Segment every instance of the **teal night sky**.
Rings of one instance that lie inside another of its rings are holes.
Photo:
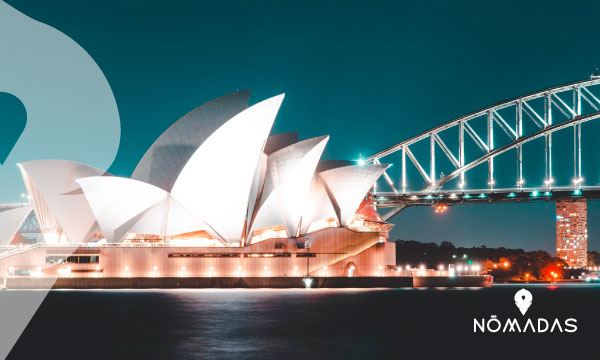
[[[252,103],[285,91],[286,97],[272,133],[299,131],[302,138],[331,134],[324,158],[356,159],[376,152],[434,126],[499,101],[544,88],[586,78],[600,65],[599,31],[600,5],[597,1],[582,2],[523,1],[449,2],[426,2],[422,3],[337,1],[126,1],[6,0],[18,10],[65,33],[80,44],[96,60],[112,87],[121,117],[122,137],[118,155],[109,172],[128,177],[146,149],[168,126],[190,110],[211,99],[239,89],[252,88]],[[396,217],[392,238],[439,242],[445,239],[461,246],[503,246],[554,251],[554,203],[454,207],[440,217],[430,208],[409,208]],[[599,203],[589,202],[589,249],[600,249]],[[600,166],[593,165],[585,179],[600,184]],[[584,129],[584,136],[598,136],[599,124]]]

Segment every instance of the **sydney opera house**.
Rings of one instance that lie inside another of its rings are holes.
[[[395,268],[395,244],[386,241],[392,225],[383,221],[368,199],[371,188],[386,169],[386,165],[320,159],[329,138],[325,136],[299,141],[297,133],[269,134],[284,97],[280,94],[249,107],[250,91],[240,91],[216,99],[193,110],[171,125],[148,149],[130,178],[118,177],[84,164],[63,160],[35,160],[19,164],[30,204],[0,207],[0,273],[5,277],[246,277],[357,276],[390,276]]]

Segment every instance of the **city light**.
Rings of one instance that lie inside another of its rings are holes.
[[[187,276],[186,267],[184,266],[182,266],[180,272],[179,271],[179,276]]]
[[[348,270],[348,277],[353,277],[354,275],[355,266],[353,265],[352,264]]]
[[[31,273],[31,276],[37,277],[41,277],[43,275],[42,270],[42,268],[40,267],[38,267],[37,270]]]
[[[156,265],[155,267],[154,265],[153,270],[150,274],[151,277],[155,277],[158,276],[158,272],[157,271],[158,267]]]
[[[210,266],[209,271],[208,270],[207,276],[211,277],[215,276],[214,267],[215,266]]]
[[[439,203],[441,204],[436,204],[434,207],[435,213],[441,213],[446,211],[448,207],[447,204]]]
[[[59,268],[57,271],[58,274],[61,275],[69,275],[71,272],[71,267],[69,266],[65,268]]]

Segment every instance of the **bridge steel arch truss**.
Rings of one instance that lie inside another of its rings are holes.
[[[443,201],[450,202],[459,200],[459,194],[478,193],[485,196],[486,202],[494,199],[493,194],[509,196],[508,200],[520,200],[523,196],[511,195],[529,191],[534,194],[541,190],[560,189],[553,186],[552,149],[552,136],[554,132],[568,128],[573,128],[573,186],[561,187],[565,194],[581,194],[582,190],[600,191],[594,187],[586,187],[583,183],[581,167],[581,123],[600,118],[600,99],[589,89],[600,84],[600,77],[593,76],[589,79],[551,88],[514,98],[457,118],[397,144],[365,159],[365,162],[375,163],[390,162],[385,159],[391,155],[399,153],[401,157],[401,176],[397,184],[386,171],[383,178],[389,186],[392,192],[380,192],[373,188],[373,199],[377,206],[395,208],[383,217],[389,219],[405,207],[412,205],[424,205]],[[532,188],[524,188],[523,167],[523,144],[539,138],[545,138],[545,178],[543,186]],[[517,161],[516,186],[509,189],[495,189],[494,166],[494,158],[512,149],[516,149]],[[487,189],[468,189],[464,175],[473,168],[487,162],[488,184]],[[412,163],[426,183],[425,189],[417,191],[407,190],[407,161]],[[439,147],[441,154],[447,158],[454,168],[448,175],[436,174],[436,151]],[[425,165],[419,161],[410,148],[419,142],[427,142],[429,150],[429,164]],[[481,151],[481,156],[471,161],[465,161],[465,135],[472,139]],[[458,148],[451,149],[439,134],[443,131],[458,127]],[[494,145],[494,127],[499,127],[510,139],[509,143],[499,146]],[[477,132],[470,122],[479,118],[486,118],[486,133]],[[523,126],[525,121],[530,121],[537,126],[537,131],[524,135]],[[458,189],[444,190],[443,185],[456,178],[460,179]],[[501,109],[504,114],[512,110],[514,114],[514,124],[509,124],[500,113]],[[553,111],[562,113],[564,121],[554,121]],[[584,101],[592,111],[582,115],[582,105]],[[533,106],[532,102],[541,103],[543,100],[543,112]],[[540,199],[536,196],[526,196],[525,200]]]

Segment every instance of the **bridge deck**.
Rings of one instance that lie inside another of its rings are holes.
[[[600,198],[600,186],[587,186],[583,187],[563,187],[539,188],[476,189],[462,190],[429,191],[409,192],[405,193],[379,192],[373,194],[373,200],[377,207],[396,207],[432,205],[441,203],[449,205],[473,203],[516,202],[529,202],[552,201],[563,199],[570,199],[585,198],[591,200]]]

